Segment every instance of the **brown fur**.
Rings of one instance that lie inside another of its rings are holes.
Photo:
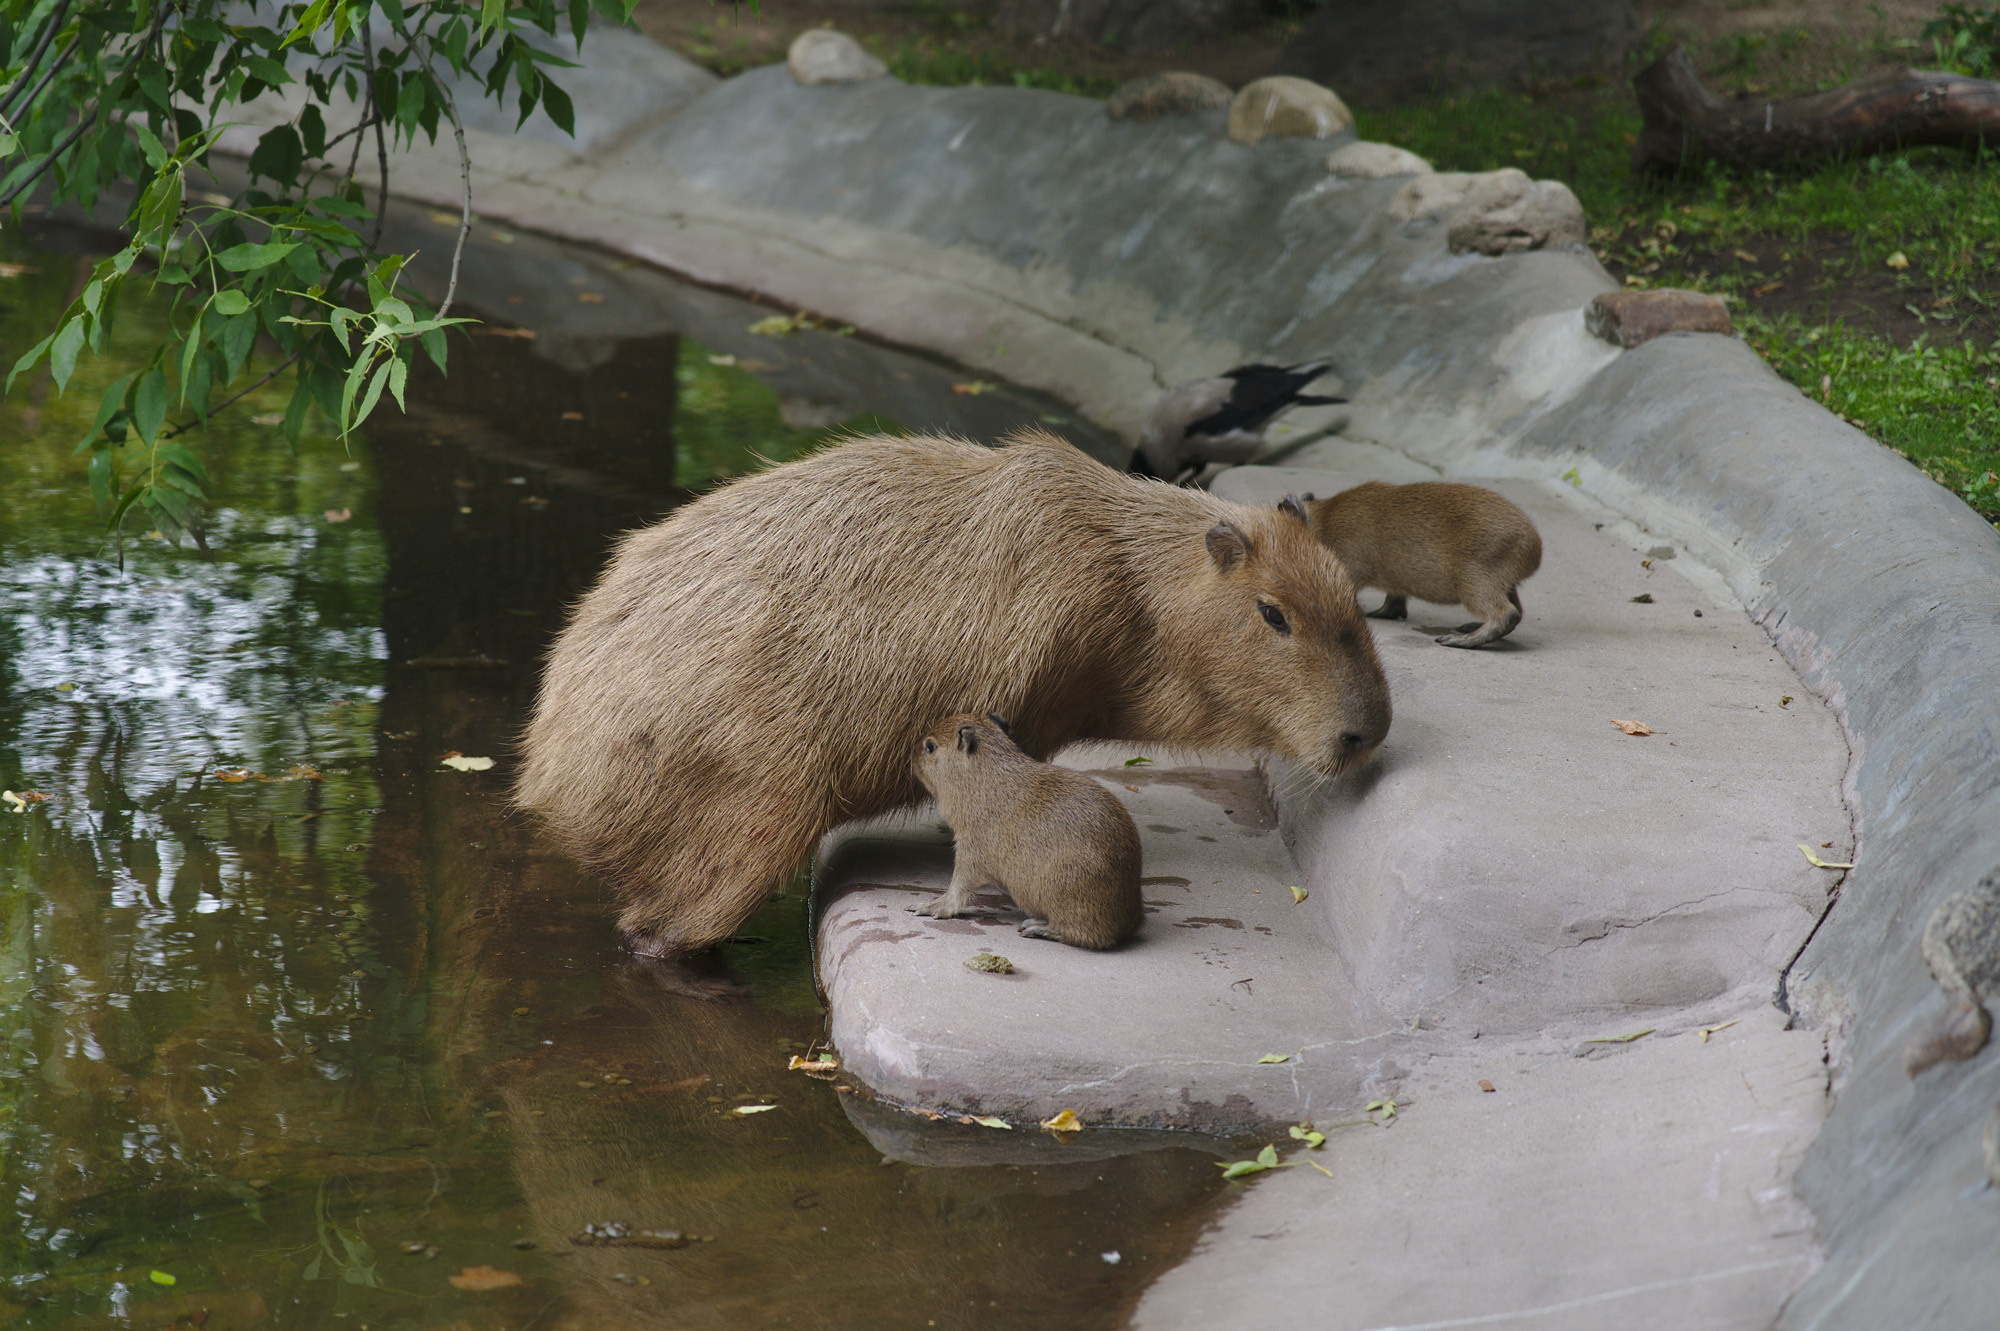
[[[1315,528],[1347,568],[1357,590],[1369,586],[1386,592],[1385,603],[1369,617],[1399,619],[1407,617],[1406,597],[1441,604],[1462,604],[1482,619],[1436,641],[1454,647],[1478,647],[1506,636],[1519,624],[1522,614],[1517,586],[1540,568],[1542,549],[1538,531],[1522,509],[1490,489],[1435,481],[1398,485],[1370,482],[1308,504]]]
[[[1258,509],[1112,471],[1055,437],[1029,430],[997,450],[954,439],[865,437],[731,484],[628,536],[553,648],[527,734],[517,800],[543,813],[579,857],[626,893],[621,924],[638,947],[660,954],[699,949],[728,936],[836,823],[909,805],[921,797],[909,755],[937,718],[990,707],[1012,717],[1019,747],[1039,759],[1086,737],[1279,753],[1332,775],[1358,762],[1382,740],[1391,719],[1387,687],[1347,575],[1298,512]],[[1284,615],[1289,632],[1274,631],[1259,604]]]
[[[1022,934],[1094,949],[1109,949],[1137,930],[1144,915],[1140,884],[1142,856],[1136,825],[1120,801],[1089,776],[1028,757],[1014,744],[999,718],[964,715],[943,722],[920,744],[914,767],[918,781],[932,794],[955,839],[954,875],[945,894],[915,912],[940,919],[973,914],[975,893],[987,885],[1001,886],[1031,918],[1018,927]]]

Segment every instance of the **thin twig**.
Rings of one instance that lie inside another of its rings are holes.
[[[204,423],[252,392],[268,383],[286,370],[299,359],[299,353],[295,352],[270,371],[242,389],[211,408],[203,415],[165,430],[160,437],[164,439],[173,438],[199,424]]]
[[[437,86],[444,94],[445,108],[452,125],[458,153],[461,176],[462,196],[460,224],[451,260],[450,278],[445,296],[435,315],[439,319],[446,316],[452,305],[459,279],[461,260],[467,241],[472,220],[472,199],[469,158],[463,129],[455,104],[455,99],[439,80]]]
[[[66,21],[73,0],[64,0],[42,34],[16,82],[0,94],[6,103],[12,104],[18,92],[38,71],[41,60],[49,46]],[[10,121],[18,117],[18,113],[10,110],[5,114]]]
[[[10,190],[0,197],[0,207],[4,207],[35,183],[53,164],[58,157],[69,149],[91,126],[98,116],[99,106],[94,105],[86,116],[60,141],[56,144],[33,170]]]
[[[386,199],[388,184],[388,171],[385,140],[382,127],[382,111],[373,78],[375,63],[371,27],[364,22],[361,26],[364,40],[364,53],[368,76],[367,85],[369,104],[373,110],[373,120],[379,167],[378,207],[370,243],[370,250],[378,248],[386,217]]]
[[[9,121],[18,120],[27,113],[51,81],[61,72],[80,43],[81,35],[71,40],[50,65],[38,83],[17,106],[10,106],[4,115]]]

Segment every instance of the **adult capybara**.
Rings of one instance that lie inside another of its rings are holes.
[[[1422,482],[1399,485],[1368,482],[1320,501],[1307,497],[1313,525],[1347,569],[1357,590],[1371,586],[1386,591],[1384,604],[1368,616],[1387,619],[1406,618],[1408,596],[1439,604],[1462,604],[1482,620],[1435,640],[1450,647],[1475,648],[1507,636],[1523,616],[1517,586],[1540,567],[1542,547],[1538,531],[1520,507],[1490,489],[1458,483]]]
[[[1004,889],[1030,918],[1018,926],[1021,934],[1093,949],[1109,949],[1138,929],[1144,916],[1141,889],[1142,848],[1134,821],[1117,797],[1085,774],[1029,757],[1012,742],[1010,725],[996,713],[950,717],[923,739],[914,763],[917,779],[934,798],[954,838],[954,871],[944,894],[913,911],[941,919],[971,914],[976,893],[990,884]]]
[[[627,898],[620,922],[635,948],[660,956],[701,948],[728,937],[836,823],[910,805],[921,797],[909,755],[939,717],[992,708],[1011,716],[1021,750],[1043,759],[1075,739],[1125,739],[1181,747],[1276,752],[1331,775],[1354,765],[1382,740],[1392,717],[1387,687],[1350,581],[1295,499],[1263,510],[1113,471],[1049,434],[1028,430],[997,449],[936,437],[864,437],[733,483],[628,536],[553,648],[526,737],[517,800],[543,814],[583,862],[612,880]]]

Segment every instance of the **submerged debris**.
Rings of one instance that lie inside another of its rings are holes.
[[[627,1247],[653,1249],[682,1249],[695,1242],[707,1241],[702,1237],[671,1229],[636,1229],[621,1223],[612,1222],[603,1224],[586,1224],[583,1230],[568,1237],[572,1245],[584,1247]]]

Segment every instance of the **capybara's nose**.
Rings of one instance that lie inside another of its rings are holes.
[[[1344,752],[1348,754],[1356,753],[1369,745],[1370,741],[1361,734],[1353,732],[1347,732],[1340,735],[1339,740]]]

